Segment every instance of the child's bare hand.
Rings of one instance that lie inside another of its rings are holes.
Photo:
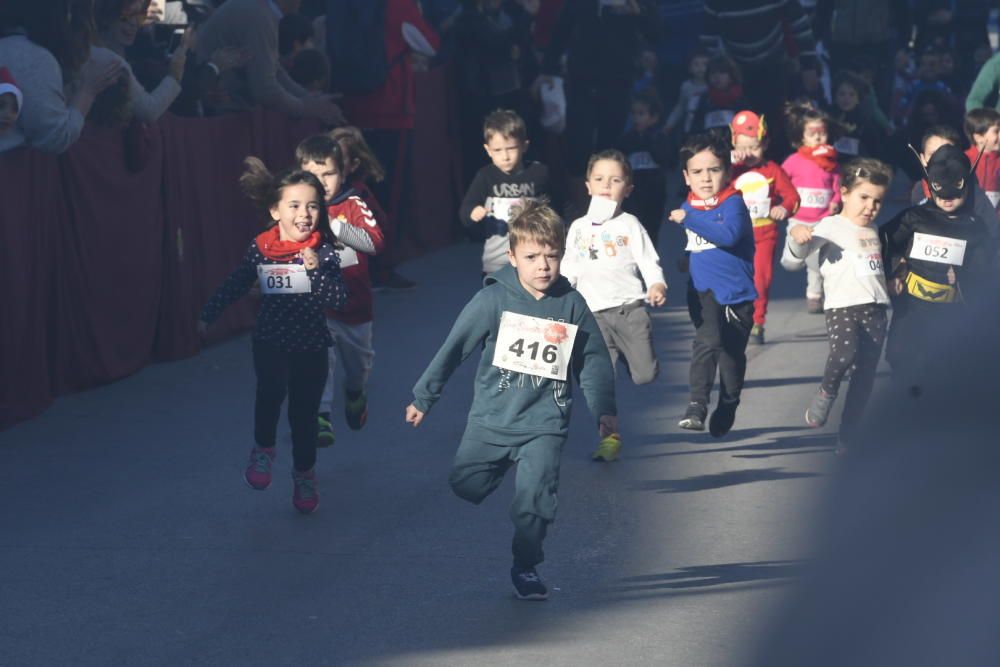
[[[300,255],[303,261],[303,264],[307,270],[313,270],[319,267],[319,259],[317,254],[313,248],[305,248],[300,251]]]
[[[422,423],[425,413],[416,408],[412,403],[406,409],[405,421],[410,424],[411,424],[416,428]]]
[[[673,222],[681,225],[686,217],[686,212],[682,209],[678,208],[671,211],[669,215],[669,220]]]
[[[652,307],[660,307],[666,304],[667,300],[667,286],[662,283],[655,283],[648,289],[647,299]]]
[[[486,208],[482,206],[477,206],[471,211],[470,218],[475,222],[479,222],[487,216],[488,212]]]
[[[618,421],[616,416],[610,415],[604,415],[599,418],[599,432],[601,437],[603,438],[615,433],[618,433]]]
[[[771,208],[769,217],[775,221],[782,221],[788,218],[788,210],[781,206],[775,206]]]
[[[905,287],[905,283],[903,278],[897,277],[890,281],[889,285],[891,292],[894,296],[898,296],[902,294]]]
[[[742,163],[746,160],[748,156],[748,152],[744,150],[735,150],[735,149],[731,151],[731,164],[738,165]]]
[[[955,285],[957,281],[957,278],[953,267],[949,267],[947,274],[948,285]]]
[[[813,231],[810,226],[802,225],[794,225],[788,230],[788,234],[798,243],[803,245],[809,243],[813,236]]]

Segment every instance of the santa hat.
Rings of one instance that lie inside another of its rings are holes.
[[[733,118],[731,125],[732,134],[734,139],[739,135],[748,136],[762,142],[766,136],[767,130],[764,118],[749,110],[745,110],[737,113]]]
[[[6,67],[0,67],[0,95],[9,93],[14,95],[17,103],[18,115],[22,109],[23,99],[22,92],[10,72]]]

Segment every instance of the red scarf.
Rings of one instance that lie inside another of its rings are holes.
[[[837,150],[828,144],[826,144],[809,147],[805,146],[800,146],[797,152],[803,157],[813,162],[823,170],[829,172],[833,172],[837,167]]]
[[[731,109],[736,106],[736,102],[742,98],[743,90],[740,85],[736,84],[726,89],[721,89],[709,88],[707,92],[709,99],[714,106],[719,109]]]
[[[319,231],[314,231],[304,242],[281,240],[279,226],[276,224],[256,237],[256,243],[259,250],[266,258],[278,261],[289,261],[298,257],[301,250],[305,248],[317,248],[321,242],[321,235]]]
[[[719,193],[715,197],[705,200],[695,198],[693,193],[689,192],[687,199],[688,203],[694,208],[700,210],[711,210],[722,204],[728,198],[739,193],[735,188],[731,182]]]

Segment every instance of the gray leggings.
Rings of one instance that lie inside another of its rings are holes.
[[[829,395],[836,396],[846,372],[853,367],[852,375],[845,402],[841,431],[850,432],[859,422],[873,387],[878,364],[886,336],[887,324],[886,306],[871,303],[843,308],[827,309],[825,314],[830,344],[830,349],[821,389]]]

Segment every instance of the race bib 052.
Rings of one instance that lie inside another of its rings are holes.
[[[922,233],[914,233],[912,247],[909,255],[910,259],[917,259],[956,266],[963,266],[967,242],[963,240]]]

